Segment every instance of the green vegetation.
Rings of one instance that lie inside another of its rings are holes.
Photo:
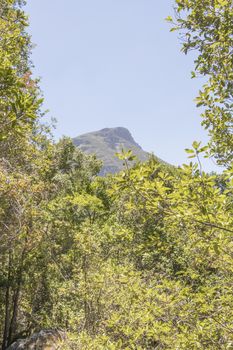
[[[232,98],[233,64],[232,54],[233,40],[233,8],[232,1],[224,0],[176,0],[176,16],[175,25],[171,30],[178,30],[182,33],[183,47],[183,51],[186,55],[190,50],[196,50],[198,55],[195,61],[195,71],[191,73],[193,78],[197,76],[202,76],[206,77],[206,81],[197,98],[197,107],[204,107],[202,126],[209,130],[211,138],[209,149],[210,155],[214,156],[218,161],[219,164],[230,165],[233,158],[233,124],[232,120],[233,104]],[[174,21],[169,16],[167,20]]]
[[[194,161],[177,169],[160,163],[153,157],[145,164],[137,164],[131,168],[128,164],[135,159],[130,151],[119,155],[125,166],[122,172],[113,176],[97,177],[102,164],[93,156],[86,155],[76,148],[68,137],[55,144],[50,140],[47,129],[40,121],[42,114],[40,92],[36,82],[31,77],[29,56],[31,44],[25,30],[28,21],[22,9],[22,1],[0,0],[0,174],[0,341],[4,350],[16,339],[28,336],[33,332],[46,328],[62,328],[68,332],[70,339],[65,346],[70,349],[104,350],[201,349],[233,349],[233,302],[232,293],[233,271],[233,213],[232,118],[232,29],[233,5],[230,1],[210,0],[200,1],[176,0],[177,29],[186,31],[188,41],[184,43],[184,51],[195,48],[199,53],[196,63],[196,72],[210,78],[197,100],[203,107],[203,123],[210,129],[211,144],[203,148],[197,141],[187,152]],[[220,176],[203,172],[199,157],[201,153],[214,157],[226,167]]]

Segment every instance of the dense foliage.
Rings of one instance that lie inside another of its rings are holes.
[[[205,83],[197,98],[197,107],[204,106],[202,125],[209,130],[211,138],[209,148],[210,154],[216,158],[219,164],[230,165],[233,157],[233,123],[232,119],[233,107],[233,5],[231,0],[176,0],[175,11],[176,9],[176,18],[172,30],[179,30],[183,44],[182,49],[186,54],[191,50],[196,50],[198,53],[195,63],[195,70],[192,74],[192,78],[205,76]],[[172,17],[168,17],[168,20],[173,21]]]
[[[87,156],[77,149],[69,138],[62,139],[57,144],[53,143],[41,121],[41,99],[37,82],[31,78],[29,55],[31,46],[29,37],[26,33],[27,19],[22,9],[22,1],[0,0],[0,215],[0,339],[4,350],[16,339],[28,336],[35,331],[45,328],[62,328],[69,333],[70,339],[64,347],[72,349],[108,350],[193,349],[233,349],[233,301],[232,297],[233,277],[233,181],[231,125],[232,121],[232,5],[230,1],[199,1],[177,0],[178,29],[186,31],[185,52],[194,47],[200,52],[196,62],[196,71],[210,78],[199,97],[198,103],[205,107],[203,113],[204,123],[210,130],[211,144],[206,148],[195,141],[187,153],[196,161],[176,169],[160,163],[153,157],[145,164],[138,164],[131,168],[128,164],[135,159],[130,151],[119,155],[126,169],[116,176],[98,177],[101,165],[93,156]],[[207,174],[201,168],[200,153],[209,153],[227,166],[221,175]]]

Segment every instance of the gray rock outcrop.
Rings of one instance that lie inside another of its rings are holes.
[[[55,350],[62,349],[62,344],[66,339],[66,333],[60,330],[43,330],[38,333],[33,334],[33,335],[28,338],[24,339],[20,339],[13,343],[7,350]]]

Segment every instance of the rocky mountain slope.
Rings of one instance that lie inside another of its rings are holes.
[[[147,161],[149,154],[142,149],[140,145],[136,143],[131,134],[126,128],[122,127],[117,127],[113,128],[105,128],[101,130],[81,135],[73,139],[74,144],[81,149],[81,150],[90,154],[96,154],[97,158],[103,160],[103,167],[100,175],[104,175],[108,173],[115,173],[120,171],[123,167],[122,161],[116,157],[116,153],[121,151],[122,147],[125,150],[132,150],[134,155],[141,161]]]

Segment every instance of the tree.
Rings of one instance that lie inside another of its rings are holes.
[[[36,245],[38,232],[34,225],[38,207],[41,197],[38,191],[43,192],[44,187],[41,181],[35,182],[44,171],[49,158],[45,154],[48,148],[42,130],[38,125],[41,114],[40,110],[42,102],[37,84],[31,77],[29,55],[31,46],[30,39],[25,30],[28,24],[27,19],[21,8],[23,1],[0,0],[0,7],[0,138],[0,169],[1,185],[0,189],[1,195],[0,232],[1,246],[1,270],[0,274],[1,286],[0,295],[1,305],[0,330],[2,337],[2,349],[6,348],[14,338],[19,330],[18,323],[22,288],[27,268],[27,260],[31,250]]]
[[[9,152],[14,143],[14,148],[22,146],[23,141],[35,125],[39,116],[39,112],[42,100],[38,98],[39,94],[36,82],[32,80],[31,76],[30,67],[29,55],[31,47],[30,38],[24,29],[28,26],[27,19],[21,8],[23,1],[0,0],[0,31],[1,35],[0,50],[0,104],[0,136],[1,146],[1,156]],[[18,151],[23,152],[23,146]]]
[[[175,3],[176,18],[172,30],[177,30],[181,33],[182,45],[182,50],[186,54],[191,50],[196,50],[198,55],[195,61],[195,69],[192,73],[192,77],[205,76],[205,82],[197,98],[197,106],[203,108],[202,117],[203,119],[202,124],[209,132],[211,138],[210,143],[210,154],[216,158],[219,164],[230,166],[233,156],[233,119],[232,115],[233,111],[233,62],[232,58],[233,52],[233,5],[232,1],[224,0],[176,0]],[[167,17],[169,21],[173,21],[171,17]]]

